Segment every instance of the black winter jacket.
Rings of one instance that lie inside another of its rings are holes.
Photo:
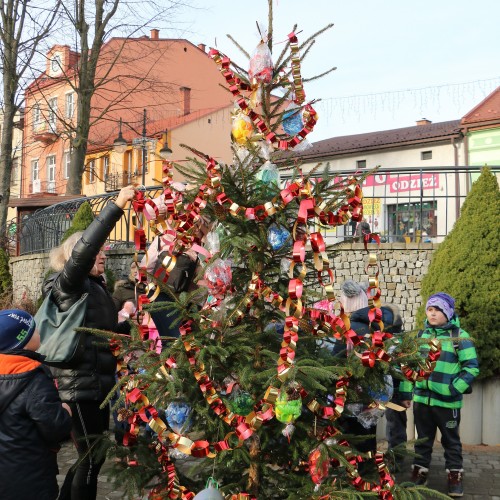
[[[66,310],[78,300],[84,292],[88,293],[86,314],[83,327],[106,330],[121,333],[127,333],[131,330],[127,322],[118,324],[115,305],[102,278],[88,275],[95,263],[95,259],[106,239],[124,212],[111,201],[84,232],[81,238],[76,244],[61,273],[50,276],[43,285],[44,296],[52,289],[52,296],[61,311]],[[52,367],[51,371],[57,382],[61,399],[66,402],[98,401],[102,402],[115,384],[116,360],[110,350],[108,341],[100,337],[85,333],[85,348],[81,357],[72,361],[70,368],[65,369]]]
[[[58,489],[56,476],[58,472],[57,459],[58,443],[69,436],[72,421],[67,411],[63,408],[54,383],[47,369],[42,366],[39,361],[26,356],[34,354],[27,351],[16,351],[16,354],[0,354],[0,499],[5,500],[56,500]]]
[[[382,315],[382,321],[384,324],[384,331],[388,333],[396,334],[401,332],[402,328],[402,320],[397,306],[387,304],[381,307]],[[371,308],[367,307],[358,310],[351,313],[350,318],[350,328],[355,331],[357,335],[361,337],[369,333],[370,333],[370,322],[368,314]],[[330,339],[332,343],[329,345],[325,341],[325,345],[330,351],[331,349],[333,355],[338,355],[346,352],[346,345],[345,341],[339,341],[334,339]],[[378,324],[374,323],[373,327],[374,331],[378,329]]]

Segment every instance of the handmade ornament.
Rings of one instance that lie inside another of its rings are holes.
[[[233,117],[232,128],[232,135],[236,143],[243,145],[249,140],[253,133],[253,126],[251,121],[249,117],[243,113],[239,112]]]
[[[277,420],[283,423],[292,423],[301,415],[302,409],[302,400],[300,394],[293,384],[291,384],[281,389],[275,405],[275,412]]]
[[[247,392],[240,389],[237,389],[232,392],[228,402],[228,405],[231,411],[241,416],[246,416],[253,411],[255,403],[251,395]]]
[[[221,291],[230,285],[232,280],[232,276],[231,265],[229,260],[223,259],[218,258],[209,265],[205,271],[204,278],[207,282],[208,281],[212,288],[218,291]]]
[[[194,496],[193,500],[224,500],[224,496],[219,492],[219,486],[217,482],[214,478],[210,477],[207,481],[205,489],[200,492]]]
[[[266,161],[263,165],[257,172],[255,176],[257,180],[266,185],[270,185],[272,184],[278,187],[280,184],[280,177],[279,172],[275,164],[271,163],[270,161]]]
[[[292,242],[290,232],[284,226],[272,223],[268,230],[267,237],[269,243],[271,247],[274,251],[278,251],[287,247],[290,247]]]
[[[190,405],[184,402],[180,401],[172,401],[168,406],[165,411],[165,417],[168,424],[174,432],[181,434],[186,432],[190,429],[192,421],[191,417],[192,409]]]
[[[258,82],[269,83],[272,81],[273,67],[272,55],[268,46],[264,40],[262,40],[256,48],[250,60],[249,70],[248,73],[249,79],[253,86]]]
[[[308,459],[309,471],[312,481],[316,484],[321,484],[328,475],[329,471],[329,461],[328,457],[323,457],[319,448],[315,448],[310,454]]]
[[[374,390],[370,388],[367,389],[367,394],[375,401],[383,403],[386,403],[390,401],[392,397],[394,389],[393,386],[392,377],[388,375],[384,375],[384,387],[379,390]]]
[[[292,136],[296,136],[302,129],[304,125],[302,114],[302,109],[294,103],[292,101],[287,107],[283,115],[282,125],[284,130],[288,135]]]

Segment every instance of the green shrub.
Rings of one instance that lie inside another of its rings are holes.
[[[12,288],[12,278],[9,269],[9,256],[7,252],[4,248],[0,248],[0,293],[10,292]]]
[[[427,274],[422,281],[422,293],[423,304],[417,314],[418,325],[422,325],[425,315],[425,303],[431,294],[442,291],[452,295],[456,300],[456,312],[460,319],[461,325],[474,339],[480,363],[480,378],[489,377],[500,374],[499,309],[500,269],[498,265],[498,250],[500,246],[500,233],[498,227],[500,216],[500,194],[497,179],[488,168],[484,168],[479,178],[473,185],[462,207],[460,216],[453,229],[439,246],[434,255]]]
[[[68,229],[64,234],[61,240],[61,244],[63,242],[70,236],[76,232],[80,231],[84,231],[90,224],[94,220],[94,216],[89,202],[84,202],[79,208],[75,214],[71,225]]]

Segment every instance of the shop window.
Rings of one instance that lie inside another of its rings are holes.
[[[389,222],[389,234],[393,242],[425,242],[437,236],[437,200],[419,203],[407,203],[387,206]]]

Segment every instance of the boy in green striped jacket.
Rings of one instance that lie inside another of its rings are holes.
[[[452,497],[463,497],[463,469],[462,446],[459,433],[460,416],[463,394],[470,390],[472,382],[479,373],[477,355],[468,333],[460,328],[459,320],[454,311],[455,301],[449,294],[440,292],[431,296],[426,305],[426,314],[425,329],[419,333],[419,338],[441,340],[441,354],[429,378],[415,383],[413,399],[414,403],[414,417],[418,439],[427,438],[423,443],[415,444],[415,452],[418,456],[414,459],[412,479],[416,484],[425,485],[431,461],[433,445],[438,428],[441,433],[446,467],[448,475],[448,495]],[[400,385],[402,404],[408,408],[411,404],[413,384],[404,380]]]

